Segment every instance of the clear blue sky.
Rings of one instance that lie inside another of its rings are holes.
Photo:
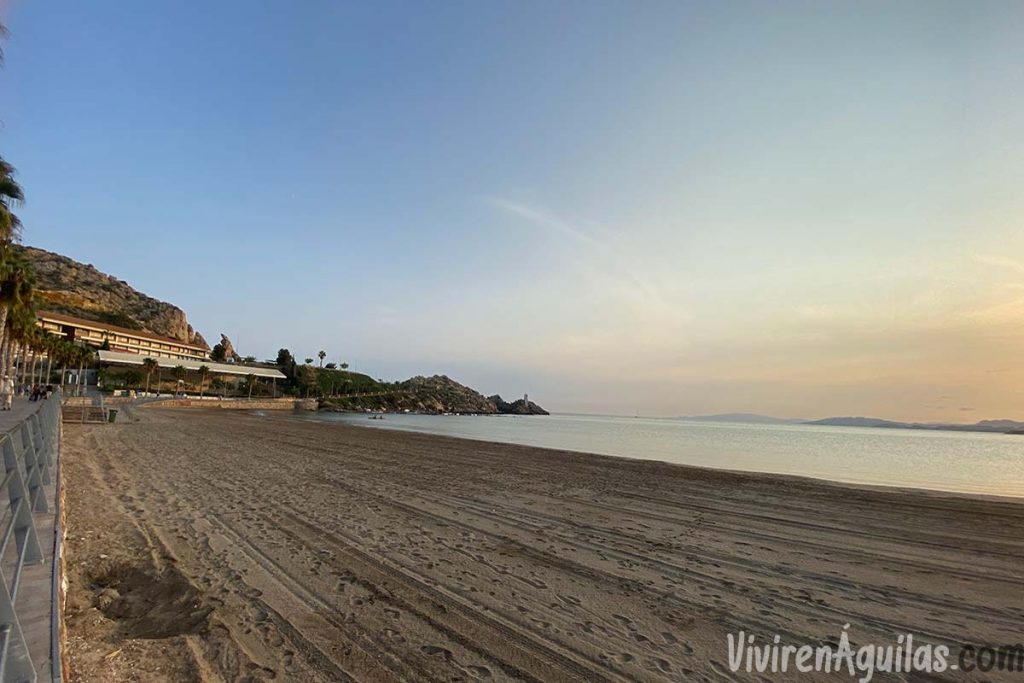
[[[226,332],[244,352],[267,358],[286,345],[301,358],[320,350],[387,380],[442,371],[487,393],[530,394],[551,409],[664,415],[739,410],[806,416],[855,413],[921,419],[1024,418],[1024,191],[1024,3],[307,2],[154,2],[0,2],[11,35],[0,83],[0,153],[17,166],[29,201],[22,211],[27,242],[86,261],[182,308],[208,340]]]

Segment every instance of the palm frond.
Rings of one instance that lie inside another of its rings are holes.
[[[6,27],[2,24],[0,24],[0,40],[4,40],[9,36],[9,32]],[[2,47],[0,47],[0,66],[2,66],[4,61],[4,55]]]

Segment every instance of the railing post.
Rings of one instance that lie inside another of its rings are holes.
[[[40,512],[46,512],[48,508],[42,488],[41,476],[37,464],[38,458],[28,421],[21,423],[20,431],[23,451],[22,456],[25,466],[25,482],[29,495],[29,499],[33,510]]]
[[[10,522],[14,529],[15,539],[20,553],[24,546],[25,562],[36,563],[44,558],[34,526],[31,509],[32,501],[31,488],[26,484],[10,434],[3,442],[2,448],[6,472],[10,475],[7,485],[10,509],[14,515]],[[45,498],[40,496],[45,512],[46,504]]]
[[[0,681],[35,682],[37,677],[15,610],[8,591],[5,580],[0,590],[0,636],[3,640],[0,652]]]
[[[30,431],[37,456],[36,460],[36,464],[39,469],[43,486],[51,484],[49,469],[50,462],[49,443],[44,437],[38,413],[29,416]],[[45,411],[46,407],[44,406],[41,412]]]

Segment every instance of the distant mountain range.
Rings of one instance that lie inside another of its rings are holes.
[[[750,413],[725,413],[721,414],[690,416],[682,416],[676,419],[703,422],[725,422],[755,424],[797,424],[806,423],[805,419],[781,418]]]
[[[832,417],[808,422],[804,424],[836,426],[933,430],[987,432],[1002,433],[1016,433],[1024,431],[1024,422],[1005,419],[997,420],[984,420],[969,424],[943,423],[909,423],[862,417]]]
[[[676,419],[703,422],[725,422],[755,424],[798,424],[832,426],[934,430],[983,432],[1024,434],[1024,422],[1006,419],[994,420],[984,420],[970,424],[942,423],[915,423],[894,421],[867,417],[832,417],[816,420],[784,418],[747,413],[727,413],[723,414],[681,417]]]

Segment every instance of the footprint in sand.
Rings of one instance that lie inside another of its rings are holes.
[[[269,614],[264,610],[257,607],[250,607],[248,611],[250,618],[257,623],[266,621],[269,617]]]
[[[671,670],[671,666],[669,662],[662,658],[651,658],[647,660],[647,667],[652,670],[658,670],[664,673],[669,673]]]
[[[439,646],[424,645],[419,649],[429,656],[442,658],[446,661],[450,661],[452,658],[452,654],[450,650]]]
[[[639,643],[645,644],[647,643],[651,643],[650,639],[644,635],[638,632],[634,632],[632,635],[634,639]]]
[[[249,663],[246,667],[250,676],[250,680],[261,678],[272,679],[276,678],[277,672],[272,669],[262,667],[254,663]]]

